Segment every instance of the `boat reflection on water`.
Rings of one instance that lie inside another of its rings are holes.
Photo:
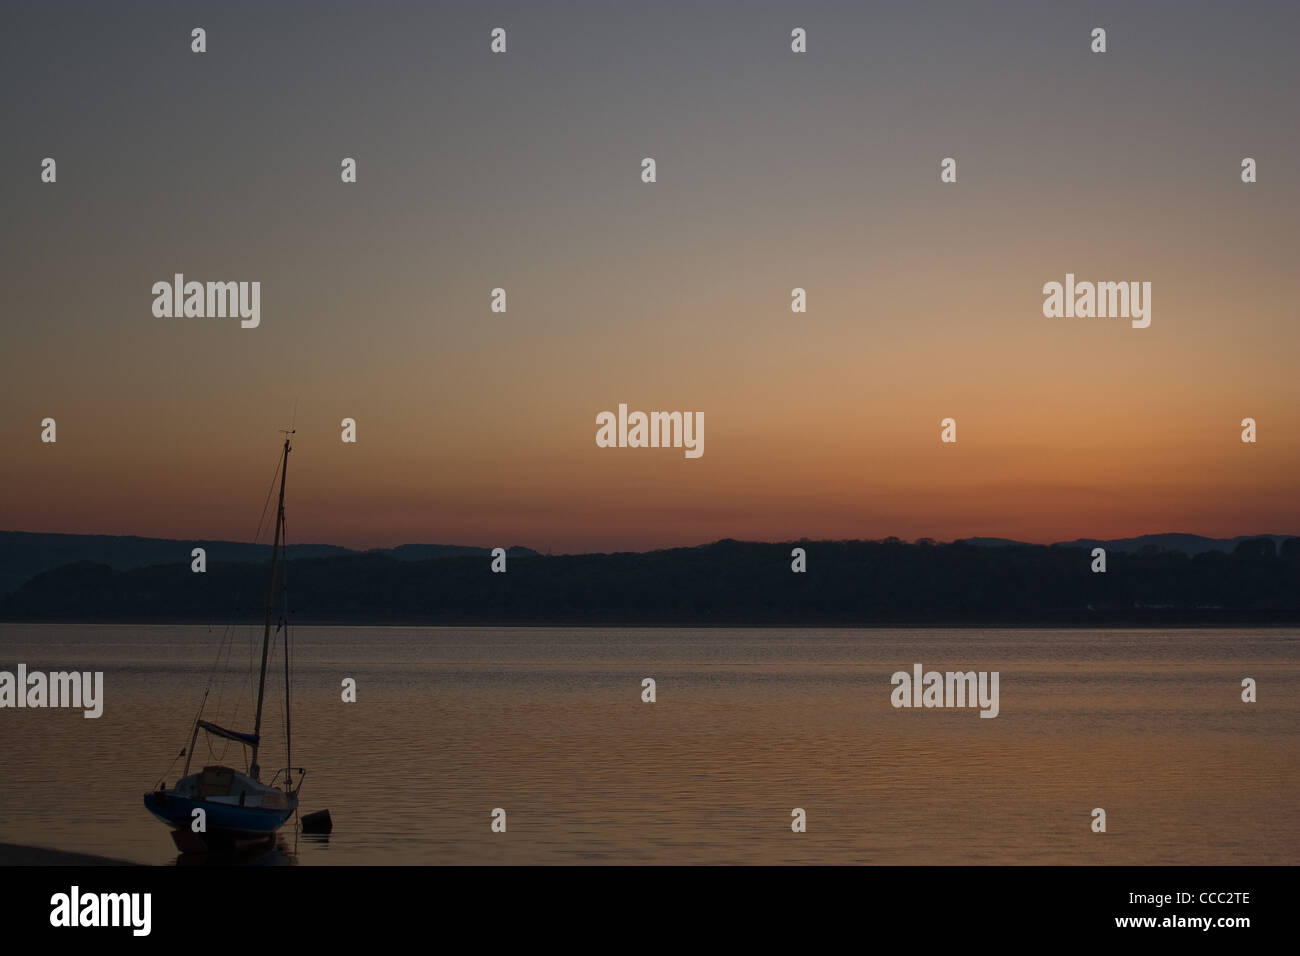
[[[201,851],[182,851],[173,862],[177,866],[298,866],[298,843],[299,839],[325,847],[329,841],[328,835],[294,835],[290,837],[281,834],[267,839],[250,843],[211,848]]]

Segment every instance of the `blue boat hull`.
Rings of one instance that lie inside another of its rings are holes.
[[[269,835],[277,831],[293,814],[295,807],[271,808],[246,807],[203,800],[196,800],[163,791],[144,794],[144,805],[156,818],[171,827],[190,829],[193,819],[193,810],[201,809],[205,812],[207,832],[213,832],[243,835]]]

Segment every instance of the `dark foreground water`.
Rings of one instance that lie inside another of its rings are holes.
[[[308,767],[302,810],[331,809],[336,831],[326,840],[287,834],[271,860],[307,864],[557,863],[953,863],[1298,864],[1300,849],[1300,631],[863,630],[444,628],[299,628],[294,631],[293,764]],[[159,864],[178,859],[166,829],[146,814],[140,797],[160,779],[178,779],[170,760],[184,745],[226,631],[202,627],[0,625],[0,670],[104,670],[106,710],[98,721],[69,710],[0,710],[0,839]],[[894,709],[890,675],[919,661],[928,670],[999,670],[1000,716],[981,720],[976,709]],[[236,628],[203,716],[236,729],[251,730],[259,628]],[[282,670],[271,670],[264,767],[283,766]],[[196,762],[244,766],[237,744],[200,740]],[[1258,681],[1258,703],[1241,702],[1244,677]],[[1105,808],[1108,833],[1091,833],[1092,810]],[[807,811],[807,833],[791,833],[791,810]],[[341,702],[341,681],[357,680],[357,703]],[[657,703],[640,700],[645,677],[657,681]],[[491,832],[491,812],[507,812],[507,833]]]

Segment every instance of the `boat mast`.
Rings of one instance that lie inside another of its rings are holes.
[[[291,709],[290,694],[290,658],[287,587],[287,574],[281,574],[284,581],[284,590],[282,602],[282,620],[284,632],[284,652],[285,704],[286,774],[285,785],[287,791],[292,789]],[[287,524],[284,528],[284,545],[287,552]],[[281,520],[284,525],[283,515]]]
[[[258,753],[260,745],[260,736],[267,670],[272,610],[275,593],[277,562],[282,527],[284,520],[284,497],[288,455],[290,451],[290,439],[287,435],[284,443],[279,498],[271,563],[270,581],[265,612],[265,621],[258,694],[254,732],[255,741],[252,746],[251,776],[255,780],[259,779]]]

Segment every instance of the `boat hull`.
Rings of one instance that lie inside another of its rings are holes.
[[[271,808],[241,806],[207,800],[189,798],[167,791],[156,791],[144,795],[144,806],[160,821],[174,828],[190,829],[194,820],[193,811],[200,808],[204,811],[207,831],[237,835],[255,836],[273,834],[286,822],[296,809],[296,800],[291,800],[287,806]]]

